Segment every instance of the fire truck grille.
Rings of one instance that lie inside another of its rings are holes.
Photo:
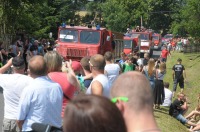
[[[68,48],[67,51],[67,57],[83,57],[88,56],[88,54],[87,49],[78,49],[72,48]]]

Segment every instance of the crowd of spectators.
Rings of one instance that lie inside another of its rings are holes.
[[[63,132],[76,132],[80,131],[85,132],[133,132],[144,131],[158,132],[162,131],[158,127],[153,114],[154,109],[161,109],[161,105],[164,107],[169,107],[169,114],[182,123],[191,125],[193,130],[198,130],[200,126],[192,122],[190,119],[195,119],[196,115],[200,115],[199,108],[195,110],[186,117],[183,116],[188,108],[186,96],[184,94],[184,79],[186,79],[185,68],[181,63],[183,61],[179,58],[176,64],[172,67],[173,75],[173,92],[169,90],[169,82],[163,82],[164,78],[167,73],[166,63],[167,57],[170,53],[166,46],[158,59],[150,58],[148,53],[144,53],[144,58],[140,58],[139,54],[129,54],[121,53],[121,59],[118,63],[114,62],[113,56],[112,52],[107,52],[103,55],[97,54],[90,57],[83,57],[79,62],[70,60],[65,62],[61,56],[54,50],[54,44],[51,44],[44,39],[39,41],[35,39],[32,44],[28,39],[24,44],[18,40],[12,45],[8,47],[11,49],[8,52],[1,48],[2,67],[0,69],[0,85],[4,91],[4,100],[5,104],[4,111],[3,132],[33,131],[32,125],[35,123],[47,124],[59,129],[63,128]],[[182,92],[177,94],[179,97],[172,102],[172,98],[175,96],[176,88],[179,83]],[[11,68],[13,74],[3,74]],[[14,54],[9,58],[4,59],[3,54],[7,57],[9,53]]]

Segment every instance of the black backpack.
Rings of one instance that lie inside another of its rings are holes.
[[[174,109],[173,104],[171,104],[169,110],[169,115],[172,116],[173,116]]]

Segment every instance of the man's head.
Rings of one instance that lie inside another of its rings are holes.
[[[93,69],[97,71],[101,71],[104,70],[105,64],[106,64],[105,60],[103,56],[99,54],[97,54],[93,56],[90,58],[89,64],[90,62],[91,72]]]
[[[185,94],[180,92],[177,94],[177,96],[180,101],[184,101],[185,99]]]
[[[25,68],[25,63],[23,58],[18,56],[16,58],[15,56],[12,60],[12,63],[14,72],[19,73],[23,73]]]
[[[113,85],[111,91],[111,97],[114,98],[123,97],[128,98],[128,101],[124,103],[127,107],[125,108],[131,109],[129,110],[135,113],[143,113],[144,111],[152,113],[153,111],[153,102],[152,93],[149,81],[147,79],[144,75],[138,72],[128,72],[121,74],[116,80]],[[119,102],[120,104],[120,100],[119,98]]]
[[[38,55],[33,57],[29,60],[29,67],[28,65],[30,72],[30,76],[34,78],[42,76],[45,76],[47,73],[47,68],[46,63],[43,57]]]
[[[165,46],[164,44],[163,49],[166,50],[167,48],[166,44]]]
[[[112,52],[108,51],[104,54],[104,57],[107,62],[108,61],[112,61],[113,57],[113,56]]]
[[[121,55],[121,59],[126,60],[126,56],[125,52],[121,52],[120,57]]]
[[[145,59],[149,59],[149,53],[145,53],[144,56]]]
[[[181,63],[182,61],[181,57],[180,59],[179,57],[177,60],[177,63]]]
[[[131,64],[133,62],[133,58],[132,54],[128,54],[127,59],[127,63]]]
[[[169,82],[164,82],[164,86],[165,88],[169,88]]]
[[[36,47],[39,43],[38,39],[37,41],[36,39],[34,42],[34,45],[36,45]]]
[[[83,57],[80,62],[82,67],[83,67],[84,70],[91,72],[90,69],[90,63],[89,65],[90,58],[88,57]]]

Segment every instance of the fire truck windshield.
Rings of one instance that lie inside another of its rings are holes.
[[[131,48],[132,44],[132,40],[124,40],[124,48]]]
[[[77,30],[63,29],[64,30],[60,30],[59,38],[61,42],[78,42],[78,31]]]
[[[141,34],[140,38],[142,39],[140,40],[149,40],[149,38],[148,34]]]
[[[153,38],[153,40],[159,40],[159,36],[152,36]]]
[[[100,40],[100,32],[94,31],[84,31],[84,30],[80,32],[80,43],[85,44],[98,44]]]

